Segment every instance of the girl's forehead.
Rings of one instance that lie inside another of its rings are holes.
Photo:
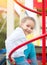
[[[32,20],[26,20],[25,23],[32,24],[33,23],[34,25],[34,21]]]
[[[34,21],[30,20],[27,20],[25,23],[25,25],[29,25],[34,27],[35,25]]]

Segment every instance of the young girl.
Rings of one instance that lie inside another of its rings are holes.
[[[13,49],[19,45],[23,44],[21,43],[28,41],[26,39],[26,35],[30,34],[33,30],[35,26],[35,20],[31,17],[26,17],[22,19],[20,23],[19,27],[17,27],[11,35],[7,38],[5,42],[7,52],[6,55],[8,60],[8,56],[12,49]],[[15,63],[16,61],[16,65],[38,65],[37,63],[36,56],[35,48],[33,44],[31,43],[28,44],[23,47],[22,47],[16,51],[12,54],[12,57],[14,60]],[[32,60],[31,61],[31,63],[29,64],[27,60],[28,59]],[[11,65],[11,63],[9,64]]]

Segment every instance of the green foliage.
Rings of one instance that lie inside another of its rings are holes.
[[[6,33],[7,28],[6,30],[6,23],[5,26],[1,32],[0,35],[0,49],[5,48],[5,43],[6,35],[7,31]],[[14,27],[15,29],[19,24],[19,18],[16,14],[15,16]],[[6,20],[7,19],[3,19],[1,12],[0,15],[0,30],[3,24]]]
[[[14,26],[15,29],[18,25],[19,27],[19,17],[15,15]]]
[[[0,49],[4,48],[5,46],[5,42],[6,34],[2,32],[1,34],[0,32]]]
[[[0,33],[0,49],[5,48],[5,44],[6,32],[6,23],[3,29]],[[2,26],[3,25],[6,20],[7,19],[3,19],[2,14],[1,12],[0,15],[0,31]]]

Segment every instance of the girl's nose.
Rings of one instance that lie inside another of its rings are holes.
[[[31,33],[32,31],[29,27],[28,31]]]
[[[28,28],[29,31],[32,31],[30,30],[32,29]]]

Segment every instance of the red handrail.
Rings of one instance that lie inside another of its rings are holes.
[[[42,15],[42,12],[39,12],[31,9],[25,6],[16,0],[14,0],[18,5],[27,10],[33,12],[37,14]],[[46,15],[47,17],[47,14]]]
[[[30,44],[29,43],[42,38],[46,36],[47,36],[47,32],[46,34],[44,34],[40,36],[30,40],[25,42],[26,43],[23,43],[12,50],[9,54],[9,59],[11,63],[13,60],[11,57],[11,56],[13,53],[13,52],[26,45],[26,44]],[[16,65],[15,63],[14,65]]]

